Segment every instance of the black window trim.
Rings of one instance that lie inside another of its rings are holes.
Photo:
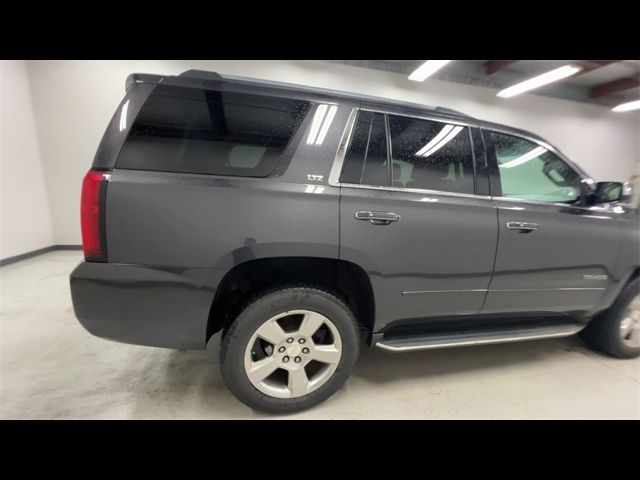
[[[491,195],[492,189],[492,178],[489,163],[487,160],[487,154],[486,145],[480,128],[476,127],[470,127],[469,130],[472,144],[474,159],[475,178],[476,182],[475,189],[475,193],[479,195]]]
[[[393,156],[391,136],[390,131],[389,116],[387,113],[383,113],[384,122],[385,130],[385,136],[387,155],[387,186],[393,187],[393,161],[392,163]]]
[[[369,147],[371,143],[371,137],[373,126],[375,119],[375,115],[371,117],[367,134],[367,139],[365,148],[364,153],[363,162],[360,175],[360,182],[361,182],[366,168],[367,160],[369,156]],[[385,135],[386,137],[386,130]]]
[[[471,128],[477,128],[476,123],[437,115],[417,115],[388,110],[359,106],[361,107],[353,107],[341,139],[328,180],[329,185],[337,187],[359,188],[366,189],[403,192],[469,198],[481,198],[490,199],[492,196],[473,193],[462,193],[437,190],[396,187],[391,186],[391,171],[389,166],[389,186],[383,186],[347,183],[340,180],[345,158],[353,136],[358,112],[362,111],[383,114],[385,118],[385,124],[388,158],[392,158],[391,154],[390,131],[388,123],[388,115],[393,115],[451,124],[463,126],[468,128],[468,134],[471,135]],[[476,158],[473,147],[473,141],[471,145],[474,173],[474,193],[476,190]]]
[[[478,190],[478,173],[479,169],[477,168],[476,147],[472,135],[472,127],[467,127],[467,131],[469,139],[469,143],[471,151],[472,158],[473,176],[473,184],[474,194],[477,194]]]

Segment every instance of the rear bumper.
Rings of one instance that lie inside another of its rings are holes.
[[[216,290],[226,271],[221,269],[160,267],[122,264],[82,262],[70,275],[71,293],[75,314],[85,329],[96,336],[125,343],[181,349],[205,349],[207,340],[207,326],[210,309]]]

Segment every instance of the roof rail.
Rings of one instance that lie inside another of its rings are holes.
[[[471,118],[473,118],[472,117],[462,112],[452,109],[439,106],[435,108],[435,110],[440,112],[449,114]]]
[[[405,101],[400,101],[368,95],[334,90],[326,88],[310,87],[282,82],[228,75],[223,76],[218,73],[202,70],[192,69],[183,72],[175,77],[166,77],[158,75],[144,74],[132,74],[127,78],[126,89],[135,83],[155,83],[166,82],[172,78],[181,78],[183,82],[187,82],[191,84],[190,80],[194,80],[197,83],[211,81],[237,81],[249,84],[258,85],[265,85],[299,91],[304,91],[327,95],[337,95],[343,97],[375,102],[381,102],[409,107],[410,108],[433,110],[449,115],[471,119],[471,116],[455,110],[443,107],[429,107],[431,106]]]
[[[186,77],[203,80],[223,80],[222,76],[215,72],[204,71],[202,70],[192,69],[184,72],[178,75],[178,77]]]

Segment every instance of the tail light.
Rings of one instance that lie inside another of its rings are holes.
[[[89,170],[83,179],[81,199],[81,229],[84,255],[86,261],[100,262],[106,262],[107,258],[105,235],[104,210],[104,203],[106,195],[107,175],[103,172],[93,170]]]

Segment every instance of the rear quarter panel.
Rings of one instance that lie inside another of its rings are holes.
[[[313,102],[312,108],[291,143],[295,147],[285,171],[278,165],[276,176],[265,178],[237,177],[114,169],[111,174],[107,192],[106,213],[108,258],[110,262],[137,264],[228,269],[240,263],[253,259],[282,256],[300,256],[338,258],[339,240],[339,188],[329,186],[327,181],[339,139],[353,104],[348,102],[340,104],[323,143],[308,145],[306,140],[318,102]],[[310,180],[308,175],[322,175],[321,179]]]

